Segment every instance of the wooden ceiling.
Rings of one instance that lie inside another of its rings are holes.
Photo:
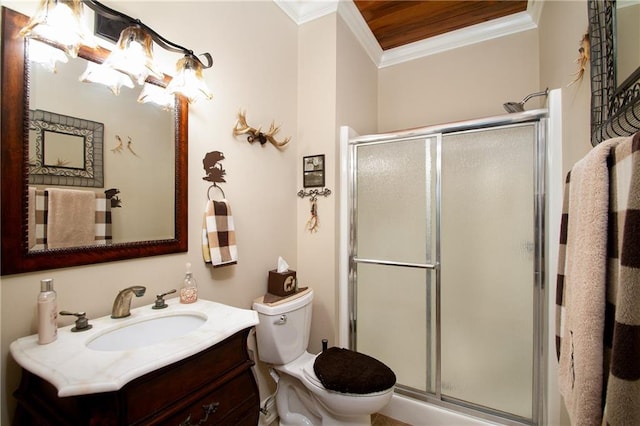
[[[361,13],[383,50],[390,49],[483,22],[520,12],[527,11],[527,0],[484,0],[470,1],[460,0],[446,1],[440,0],[412,1],[354,0],[355,4]]]

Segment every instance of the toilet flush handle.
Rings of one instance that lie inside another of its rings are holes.
[[[287,320],[287,318],[286,314],[284,314],[280,316],[279,319],[274,322],[274,324],[279,325],[281,325],[286,324]]]

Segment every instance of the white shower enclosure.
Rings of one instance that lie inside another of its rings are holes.
[[[397,392],[505,424],[540,424],[542,413],[542,351],[545,309],[543,284],[544,244],[545,142],[546,110],[530,112],[389,134],[358,136],[349,139],[347,156],[349,261],[350,348],[376,357],[393,369],[397,377]]]

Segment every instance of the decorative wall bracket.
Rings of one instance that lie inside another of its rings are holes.
[[[202,179],[213,183],[212,184],[207,191],[208,199],[211,199],[210,190],[215,187],[219,189],[223,196],[223,198],[226,198],[224,192],[218,183],[226,183],[225,177],[226,171],[219,162],[225,159],[225,157],[223,153],[219,151],[213,151],[206,154],[203,160],[203,167],[207,175]]]
[[[322,196],[326,197],[330,195],[332,191],[327,188],[323,188],[322,190],[316,189],[312,189],[308,191],[301,190],[296,194],[302,198],[306,197],[310,197],[310,217],[306,224],[305,223],[305,228],[312,233],[317,232],[319,227],[319,222],[317,204],[317,197]]]
[[[279,149],[282,149],[291,139],[291,137],[287,137],[281,143],[275,139],[275,135],[279,130],[281,126],[276,126],[272,120],[269,130],[265,133],[261,132],[261,127],[255,128],[252,127],[247,124],[245,112],[239,112],[237,121],[233,131],[234,136],[245,134],[247,134],[247,141],[251,143],[258,141],[262,145],[269,142]]]
[[[326,197],[330,195],[332,193],[330,189],[326,188],[321,189],[323,190],[313,189],[308,191],[302,190],[301,190],[296,194],[300,197],[303,198],[308,196],[311,197],[311,201],[315,201],[316,200],[318,196],[322,196]]]

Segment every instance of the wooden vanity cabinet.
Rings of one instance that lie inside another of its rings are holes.
[[[247,340],[249,327],[204,351],[133,380],[117,391],[58,398],[56,388],[48,382],[24,369],[20,386],[14,394],[17,401],[17,407],[13,424],[33,426],[42,425],[94,426],[129,425],[257,425],[259,417],[259,397],[257,384],[251,368],[253,364],[248,355]],[[206,422],[198,423],[206,418]]]

